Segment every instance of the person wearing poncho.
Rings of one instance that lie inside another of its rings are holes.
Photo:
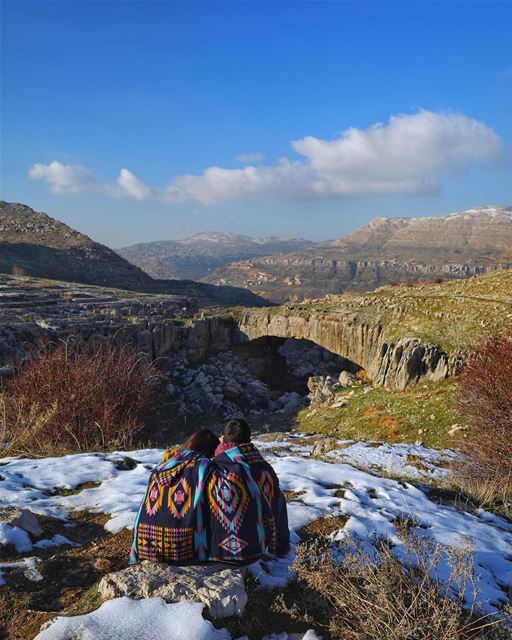
[[[146,494],[135,521],[130,563],[146,559],[180,565],[211,561],[228,562],[239,564],[250,563],[267,554],[285,555],[289,549],[289,534],[285,501],[276,474],[251,442],[231,442],[217,448],[216,455],[211,461],[208,456],[213,454],[212,439],[206,432],[218,440],[209,430],[201,430],[201,438],[195,434],[181,449],[169,452],[169,457],[151,473]],[[200,439],[207,440],[207,446],[197,446]],[[234,423],[245,423],[241,421],[230,421]]]

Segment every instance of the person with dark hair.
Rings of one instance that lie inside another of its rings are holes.
[[[149,479],[147,490],[134,523],[132,546],[129,564],[144,560],[150,560],[180,565],[203,562],[209,559],[209,550],[204,523],[204,483],[210,472],[210,458],[219,442],[217,436],[208,429],[200,429],[191,435],[182,446],[166,452],[163,460],[152,472]]]
[[[226,422],[223,440],[217,448],[212,462],[210,476],[205,485],[206,499],[208,505],[210,560],[242,564],[252,562],[267,554],[282,556],[289,552],[290,542],[286,502],[279,485],[279,481],[273,469],[251,441],[251,432],[248,424],[243,419]]]
[[[224,433],[221,441],[214,452],[216,456],[223,452],[240,444],[251,443],[251,429],[245,420],[241,419],[232,419],[225,424]]]
[[[204,454],[209,458],[213,456],[220,443],[219,439],[210,429],[204,428],[198,430],[191,434],[184,444],[165,451],[162,458],[162,463],[167,461],[181,449],[186,449]]]

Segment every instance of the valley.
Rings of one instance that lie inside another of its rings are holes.
[[[472,353],[491,336],[508,332],[512,326],[512,271],[503,263],[490,263],[483,274],[425,282],[397,282],[323,296],[321,288],[302,300],[271,304],[245,290],[176,280],[164,286],[147,276],[149,285],[87,282],[74,282],[46,273],[46,263],[33,255],[32,274],[15,270],[0,275],[0,385],[3,391],[29,363],[40,341],[89,347],[108,345],[133,348],[144,362],[155,363],[162,377],[162,392],[146,428],[130,448],[109,445],[81,452],[59,445],[34,457],[30,450],[10,450],[7,437],[0,470],[0,624],[12,640],[64,640],[83,628],[109,632],[113,620],[143,635],[144,612],[158,605],[159,620],[184,615],[203,640],[233,640],[244,635],[253,640],[270,640],[276,632],[289,640],[339,637],[319,625],[323,614],[292,615],[290,606],[311,596],[303,581],[301,559],[311,544],[343,545],[348,539],[381,551],[388,540],[402,570],[416,570],[404,559],[418,539],[439,559],[438,569],[446,578],[457,557],[469,557],[476,586],[457,606],[463,620],[469,605],[499,621],[504,635],[478,637],[508,640],[511,529],[508,503],[462,485],[459,477],[463,445],[472,431],[459,405],[461,373]],[[208,427],[219,434],[226,419],[247,418],[258,447],[275,468],[288,502],[293,548],[285,558],[261,560],[243,571],[231,569],[205,577],[197,567],[185,574],[166,568],[165,580],[150,569],[126,568],[131,526],[151,470],[166,448],[182,441],[197,428]],[[19,624],[13,626],[8,615],[11,600],[19,612]],[[176,593],[186,593],[188,602],[180,602]]]

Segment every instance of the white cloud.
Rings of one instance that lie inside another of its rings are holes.
[[[154,190],[147,186],[129,170],[122,168],[119,174],[115,188],[106,185],[106,189],[113,195],[120,197],[126,196],[140,201],[148,198],[154,195]]]
[[[94,188],[96,184],[94,177],[84,168],[78,165],[70,165],[64,164],[58,161],[53,161],[46,165],[38,163],[33,165],[29,172],[30,177],[34,179],[41,179],[47,181],[50,185],[51,190],[56,193],[77,192],[86,189]]]
[[[258,152],[254,153],[243,153],[238,155],[235,159],[243,163],[249,163],[260,162],[265,159],[265,154]]]
[[[283,158],[275,165],[247,166],[235,169],[210,166],[202,174],[177,176],[165,188],[150,188],[125,168],[121,170],[116,185],[97,185],[83,169],[54,162],[49,165],[34,165],[29,174],[35,178],[42,178],[51,183],[54,191],[62,191],[99,188],[115,196],[125,196],[139,200],[155,198],[172,203],[191,201],[207,204],[231,201],[256,200],[294,200],[349,197],[382,194],[425,194],[438,192],[441,177],[474,163],[485,164],[497,160],[504,151],[496,133],[485,124],[461,114],[421,111],[412,115],[392,116],[386,124],[375,124],[366,129],[349,128],[332,141],[310,136],[291,142],[292,149],[301,157],[295,160]]]

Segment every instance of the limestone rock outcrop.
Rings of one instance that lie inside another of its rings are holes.
[[[110,599],[122,596],[126,596],[137,599],[159,597],[168,602],[177,602],[183,600],[203,601],[212,617],[221,618],[242,614],[247,602],[247,596],[241,569],[228,567],[221,564],[214,564],[190,566],[172,566],[160,563],[145,561],[103,577],[99,585],[99,592],[104,599]]]
[[[448,377],[450,370],[449,356],[434,345],[425,345],[417,338],[402,338],[396,344],[384,342],[378,355],[371,364],[368,370],[368,374],[374,384],[399,390],[403,390],[412,384],[421,380],[429,380],[436,381]]]

